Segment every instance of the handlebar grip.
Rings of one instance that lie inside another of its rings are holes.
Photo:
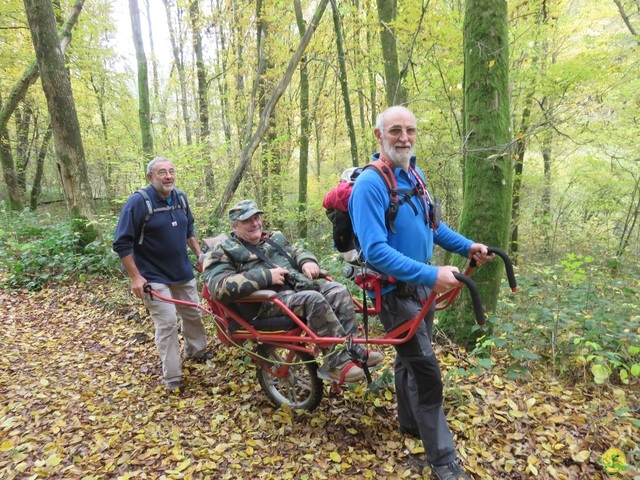
[[[502,250],[498,248],[494,247],[488,247],[487,249],[490,254],[492,253],[500,256],[503,261],[505,268],[510,288],[514,293],[517,289],[517,285],[516,281],[512,262],[509,256]],[[477,262],[473,259],[471,259],[470,264],[471,267],[476,268]]]
[[[481,300],[477,287],[471,278],[465,275],[455,272],[453,274],[456,279],[466,285],[468,289],[470,294],[477,323],[481,326],[484,326],[486,322]]]

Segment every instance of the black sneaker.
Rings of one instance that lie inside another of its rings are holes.
[[[472,480],[463,470],[456,460],[447,464],[438,466],[434,465],[430,465],[433,473],[436,479],[441,480]]]
[[[167,390],[171,393],[180,393],[184,391],[184,387],[181,381],[172,381],[167,384]]]
[[[399,429],[399,433],[403,435],[407,435],[413,437],[417,439],[421,439],[419,431],[417,428],[406,427],[400,426]]]
[[[209,352],[205,352],[204,354],[198,357],[191,357],[191,359],[195,362],[201,363],[205,363],[209,360],[213,360],[214,356],[213,354]]]

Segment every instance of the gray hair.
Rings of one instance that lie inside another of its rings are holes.
[[[147,166],[146,173],[148,174],[153,172],[153,168],[157,163],[162,162],[169,162],[174,163],[169,159],[163,156],[157,156],[150,161]]]
[[[406,107],[401,105],[395,105],[397,106],[392,106],[383,111],[377,115],[376,120],[376,126],[375,128],[382,131],[384,127],[384,119],[387,113],[393,110],[403,110],[409,113],[413,116],[415,121],[417,122],[417,120],[414,113]]]

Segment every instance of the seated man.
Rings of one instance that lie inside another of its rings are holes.
[[[337,282],[330,282],[318,279],[320,272],[316,257],[309,252],[291,245],[279,231],[263,232],[261,213],[254,201],[244,200],[231,207],[229,214],[232,232],[230,237],[214,246],[207,254],[203,265],[205,282],[212,297],[224,304],[228,304],[261,289],[275,290],[278,298],[299,317],[306,319],[307,324],[318,336],[343,337],[357,334],[356,316],[353,302],[347,287]],[[361,380],[365,372],[353,363],[346,349],[335,351],[335,345],[324,350],[324,369],[332,380],[352,382]],[[235,305],[244,319],[257,319],[284,315],[278,307],[269,303],[239,303]],[[383,358],[382,353],[370,351],[367,356],[367,367],[379,364]],[[358,344],[359,353],[364,357],[364,348]]]

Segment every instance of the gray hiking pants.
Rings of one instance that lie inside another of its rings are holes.
[[[413,338],[402,344],[395,346],[397,354],[394,366],[399,425],[402,429],[419,432],[429,463],[436,465],[446,464],[456,459],[455,447],[452,434],[448,426],[442,405],[443,397],[443,387],[439,365],[432,346],[432,332],[434,316],[434,307],[425,316]],[[421,300],[425,300],[430,293],[430,289],[419,285],[417,294],[411,297],[398,297],[394,289],[383,296],[379,318],[387,331],[391,330],[393,326],[415,317],[422,308]]]
[[[155,342],[162,363],[163,377],[164,383],[181,380],[182,375],[179,331],[176,312],[180,314],[182,321],[182,332],[185,358],[199,357],[205,353],[207,342],[207,337],[200,310],[190,306],[176,305],[156,299],[150,300],[149,295],[145,295],[144,304],[150,312],[155,328]],[[172,284],[150,283],[151,287],[162,296],[198,303],[199,299],[195,278],[184,284]]]

